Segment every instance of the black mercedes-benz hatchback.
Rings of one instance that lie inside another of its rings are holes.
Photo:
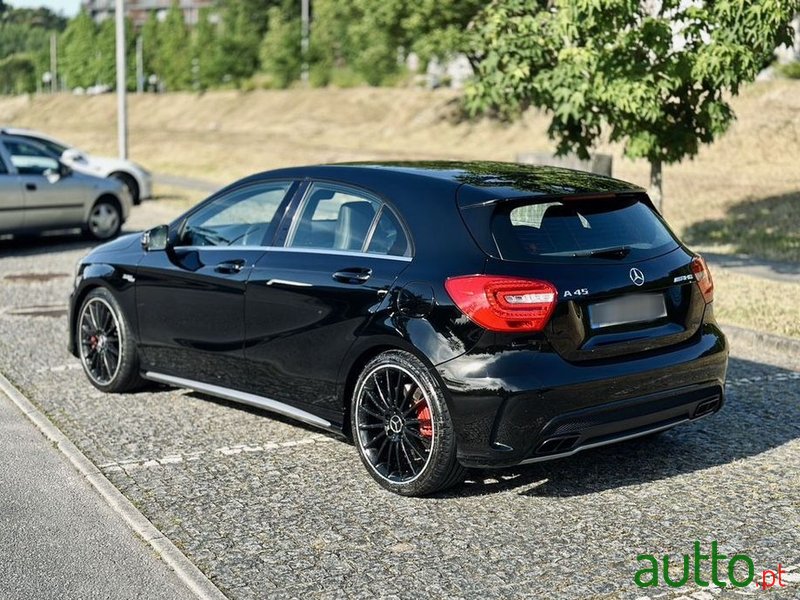
[[[109,393],[133,390],[147,380],[191,389],[269,410],[351,438],[369,474],[385,488],[407,496],[431,493],[462,481],[465,467],[507,466],[568,456],[582,450],[654,433],[713,414],[721,408],[728,346],[713,317],[713,284],[706,263],[677,240],[641,189],[621,181],[570,170],[497,163],[434,163],[333,164],[283,169],[250,176],[223,189],[171,223],[100,246],[80,262],[70,305],[70,348],[94,386]]]

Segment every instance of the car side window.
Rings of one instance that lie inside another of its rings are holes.
[[[178,246],[260,246],[266,243],[265,239],[277,211],[291,186],[291,182],[276,182],[256,185],[236,191],[216,199],[188,217],[184,225]]]
[[[59,168],[58,160],[51,155],[45,150],[37,145],[28,142],[15,140],[6,140],[5,145],[11,157],[11,161],[19,174],[28,175],[43,175],[46,171],[51,170],[57,171]]]
[[[8,169],[2,156],[0,156],[0,175],[4,175],[8,174]]]
[[[323,249],[350,251],[362,251],[371,229],[371,225],[381,206],[380,202],[372,198],[349,189],[330,184],[315,183],[309,188],[298,211],[300,215],[287,243],[288,247]]]
[[[393,211],[384,205],[382,209],[376,225],[370,238],[366,252],[371,253],[398,256],[411,256],[410,245],[402,226]]]

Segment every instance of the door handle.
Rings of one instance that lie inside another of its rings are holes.
[[[37,190],[37,186],[35,183],[27,182],[25,185],[26,190],[31,191],[35,191]]]
[[[343,283],[354,284],[360,284],[366,282],[371,276],[372,269],[367,268],[348,268],[336,272],[332,274],[332,278]]]
[[[244,267],[245,267],[246,261],[242,259],[236,259],[238,260],[233,260],[221,262],[215,267],[215,271],[224,274],[235,274],[241,272]]]

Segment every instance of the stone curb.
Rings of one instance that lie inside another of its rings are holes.
[[[0,373],[0,389],[20,410],[59,450],[94,488],[131,529],[150,545],[155,552],[175,573],[182,582],[201,600],[225,600],[226,596],[167,538],[140,512],[65,435],[37,408]]]
[[[745,343],[763,346],[772,350],[783,353],[790,357],[800,359],[800,339],[791,338],[750,329],[724,323],[720,323],[720,326],[730,341],[736,342],[738,340]]]

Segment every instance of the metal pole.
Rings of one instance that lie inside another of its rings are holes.
[[[302,82],[307,83],[309,78],[308,52],[309,48],[309,38],[310,0],[301,0],[301,53],[302,59],[301,78]]]
[[[50,65],[52,77],[51,82],[51,93],[58,92],[57,59],[57,38],[55,33],[52,33],[50,39]]]
[[[116,86],[118,111],[118,150],[120,158],[127,159],[128,152],[127,131],[126,74],[125,25],[124,0],[116,0],[115,10],[116,24],[116,62],[117,84]]]
[[[136,78],[137,94],[143,93],[144,87],[144,77],[143,54],[143,39],[141,35],[137,37],[136,44]]]

